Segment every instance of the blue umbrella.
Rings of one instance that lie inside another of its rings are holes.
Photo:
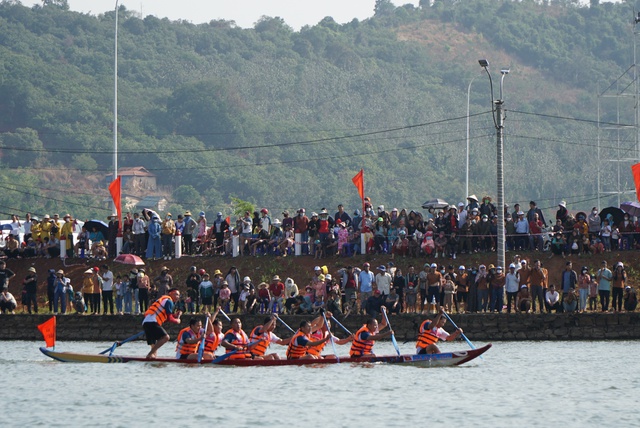
[[[7,224],[3,224],[0,226],[0,230],[12,230],[12,225],[8,223]]]
[[[107,238],[109,229],[107,224],[103,221],[99,220],[91,220],[84,223],[84,227],[90,232],[95,228],[97,232],[98,231],[101,232],[104,237]]]

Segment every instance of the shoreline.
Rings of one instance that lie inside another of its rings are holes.
[[[479,314],[451,314],[451,318],[465,333],[470,340],[478,345],[482,342],[519,341],[635,340],[640,340],[640,312],[620,312],[622,313],[520,314],[495,313]],[[111,342],[124,339],[142,330],[142,315],[84,315],[71,314],[57,316],[57,340],[100,341]],[[36,326],[51,318],[51,314],[41,315],[18,314],[14,315],[0,315],[0,341],[18,340],[29,341],[44,341]],[[416,340],[418,328],[427,315],[402,314],[390,316],[390,320],[398,342],[408,342],[405,347]],[[249,316],[245,315],[239,317],[242,321],[244,330],[248,332],[256,325],[262,324],[267,314]],[[367,316],[350,316],[340,322],[352,332],[356,331],[365,323]],[[170,324],[165,326],[173,342],[181,328],[187,325],[190,318],[204,315],[188,315],[184,314],[180,325]],[[295,330],[300,321],[313,317],[300,315],[283,315],[282,319]],[[291,333],[279,323],[274,333],[283,338],[289,337]],[[346,337],[345,333],[339,329],[334,329],[334,334],[340,337]],[[448,322],[444,329],[450,332],[454,329]],[[224,321],[224,329],[228,328],[228,322]]]

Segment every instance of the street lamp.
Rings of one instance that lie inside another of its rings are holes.
[[[494,101],[493,94],[493,89],[491,73],[489,71],[489,62],[485,59],[480,59],[479,63],[489,77],[491,90],[492,104],[495,104],[495,113],[492,108],[493,119],[496,128],[497,140],[497,204],[498,218],[497,245],[498,265],[506,269],[505,244],[505,234],[504,195],[504,187],[503,144],[504,121],[505,117],[503,111],[503,83],[505,76],[509,73],[510,69],[503,69],[500,71],[501,75],[500,86],[500,98]]]
[[[469,190],[469,173],[470,167],[469,163],[470,153],[470,92],[472,84],[476,77],[478,77],[476,74],[471,80],[468,86],[467,106],[466,129],[466,173],[465,198],[470,195]]]

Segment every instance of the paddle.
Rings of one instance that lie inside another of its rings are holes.
[[[211,323],[209,314],[207,314],[207,325],[204,330],[203,336],[201,339],[198,351],[198,358],[197,360],[199,364],[202,360],[203,355],[204,351],[206,338],[207,336],[207,332],[209,328],[210,323]]]
[[[296,332],[285,322],[279,317],[277,313],[275,314],[274,314],[279,321],[289,330],[293,333],[295,334]]]
[[[218,308],[219,313],[221,313],[227,320],[227,321],[231,322],[231,320],[229,316],[223,311],[221,307]]]
[[[211,361],[211,364],[216,364],[227,359],[233,355],[239,352],[244,351],[244,349],[239,349],[241,350],[235,350],[228,353],[226,353],[218,357]],[[249,349],[259,343],[261,341],[255,341],[246,345],[246,349]]]
[[[443,309],[443,312],[442,312],[455,329],[458,330],[459,328],[446,312]],[[472,343],[466,336],[464,333],[461,333],[461,335],[467,343],[472,349],[476,349],[476,348]]]
[[[392,332],[391,337],[391,339],[394,347],[398,355],[402,355],[400,353],[399,347],[395,338],[395,336]],[[388,326],[391,331],[391,327],[386,311],[386,309],[383,305],[382,310],[382,312]]]
[[[353,334],[343,325],[333,316],[331,316],[331,320],[333,321],[339,326],[350,336]]]
[[[339,362],[339,358],[337,352],[334,340],[326,317],[325,312],[324,310],[319,311],[321,312],[323,318],[324,324],[330,337],[330,339],[334,353],[338,362]]]
[[[117,347],[118,347],[130,341],[132,341],[137,339],[143,335],[144,335],[144,331],[142,331],[133,336],[130,337],[122,341],[118,341],[114,343],[111,347],[99,353],[101,355],[105,354],[109,351],[109,356],[111,356]]]

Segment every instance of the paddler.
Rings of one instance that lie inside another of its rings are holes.
[[[342,339],[332,335],[330,331],[331,325],[329,320],[332,316],[332,312],[326,311],[325,315],[327,319],[327,323],[325,326],[324,320],[322,316],[318,317],[311,322],[312,328],[312,332],[309,337],[313,340],[319,340],[325,338],[332,339],[335,345],[343,345],[353,341],[354,336],[352,335],[346,338]],[[336,358],[334,354],[322,356],[322,352],[328,342],[326,341],[317,346],[312,346],[308,349],[308,353],[319,358]]]
[[[291,339],[286,352],[287,359],[317,359],[318,357],[309,352],[310,348],[323,344],[330,339],[328,335],[320,340],[312,341],[310,335],[312,331],[312,324],[308,321],[302,321],[298,330]]]
[[[267,349],[271,343],[274,343],[285,346],[289,344],[291,338],[286,339],[282,339],[273,333],[276,326],[277,318],[277,314],[273,313],[270,317],[265,319],[263,325],[256,326],[250,333],[250,341],[256,344],[251,347],[251,353],[255,359],[276,360],[281,358],[277,353],[266,354]]]
[[[203,359],[215,359],[215,352],[224,337],[222,330],[223,326],[222,321],[217,318],[220,309],[219,307],[213,315],[207,314],[207,325],[205,335],[205,341],[204,346]]]
[[[198,352],[198,347],[204,332],[202,326],[203,326],[202,321],[195,318],[191,318],[188,326],[180,331],[177,337],[176,354],[176,359],[197,359],[198,357],[197,350]]]
[[[436,316],[433,321],[428,319],[423,322],[420,327],[420,331],[416,346],[416,354],[429,354],[440,353],[440,351],[436,344],[438,340],[449,341],[453,341],[463,333],[462,329],[458,328],[454,333],[450,334],[445,331],[443,327],[447,321],[444,315],[444,309],[441,305],[439,313]]]
[[[390,328],[390,330],[380,334],[380,330],[384,329],[387,325],[386,318],[383,318],[379,325],[375,318],[370,318],[364,326],[362,327],[355,333],[352,345],[351,344],[350,356],[354,358],[373,355],[372,350],[376,340],[380,340],[389,337],[395,333]]]
[[[174,311],[174,304],[180,299],[180,293],[177,288],[173,288],[168,291],[168,294],[161,297],[150,306],[145,313],[145,317],[142,324],[148,344],[151,345],[151,349],[146,358],[149,359],[155,359],[159,348],[163,346],[170,338],[168,334],[161,325],[166,321],[171,322],[176,324],[180,324],[180,316],[182,312],[179,310]]]
[[[238,318],[234,318],[231,322],[231,328],[225,334],[220,344],[226,349],[226,353],[234,353],[228,359],[251,359],[252,355],[249,351],[247,347],[249,343],[249,339],[246,333],[242,329],[242,321]]]

